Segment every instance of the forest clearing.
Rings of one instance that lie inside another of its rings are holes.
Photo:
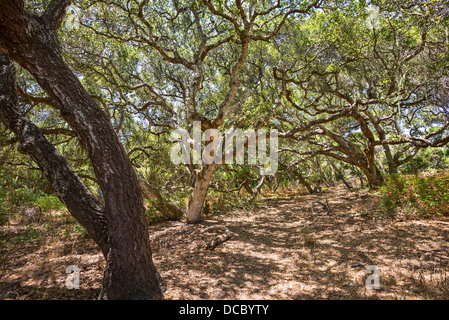
[[[9,300],[383,300],[447,300],[449,296],[448,264],[449,214],[449,0],[0,0],[0,299]],[[266,312],[263,304],[247,309]],[[210,312],[201,307],[191,312]]]
[[[200,225],[188,225],[182,222],[164,221],[153,224],[150,231],[155,264],[166,283],[165,299],[208,300],[268,300],[315,299],[348,300],[370,299],[407,300],[449,299],[449,218],[442,217],[425,219],[404,216],[390,217],[381,216],[374,204],[376,197],[366,190],[348,193],[344,186],[337,186],[325,192],[333,213],[328,214],[323,210],[314,215],[311,210],[311,202],[325,195],[306,195],[290,190],[274,194],[267,194],[261,199],[259,208],[246,212],[240,212],[210,217]],[[65,239],[40,239],[35,243],[11,241],[23,234],[25,226],[11,225],[0,228],[2,253],[7,259],[2,259],[0,285],[0,299],[96,299],[99,293],[105,260],[91,240],[81,239],[79,234]],[[233,237],[213,250],[207,250],[206,246],[214,236],[203,230],[213,225],[225,225],[233,232]],[[65,270],[68,265],[80,266],[80,289],[68,290],[65,285],[67,277]],[[365,284],[367,275],[365,268],[375,264],[380,270],[380,289],[366,289]],[[58,229],[68,228],[66,224],[59,224]]]

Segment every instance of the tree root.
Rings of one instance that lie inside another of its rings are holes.
[[[204,232],[219,231],[223,233],[211,239],[207,245],[204,247],[208,250],[213,250],[219,245],[232,238],[234,235],[226,226],[222,225],[214,225],[216,226],[211,226],[204,229]]]

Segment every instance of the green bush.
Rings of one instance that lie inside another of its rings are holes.
[[[239,197],[238,195],[230,193],[218,193],[208,197],[212,200],[210,202],[206,202],[205,207],[203,210],[207,210],[207,214],[214,215],[218,215],[227,213],[235,210],[239,210],[248,211],[258,206],[256,201],[252,202],[248,196],[244,197]]]
[[[392,175],[386,178],[383,185],[379,188],[380,198],[380,207],[383,212],[389,214],[396,212],[399,208],[416,214],[428,216],[431,215],[438,215],[449,216],[449,172],[439,172],[430,174],[402,174]]]
[[[60,201],[58,197],[54,195],[45,195],[38,197],[35,202],[35,204],[39,206],[42,210],[44,212],[45,212],[53,210],[64,210],[65,208],[64,204]]]
[[[147,220],[150,224],[160,221],[163,217],[161,213],[152,205],[145,209],[147,210],[145,211]]]
[[[38,191],[36,191],[28,187],[23,187],[21,188],[17,188],[12,192],[10,193],[9,200],[9,204],[14,207],[31,205],[36,203],[37,199],[42,195],[42,193]]]
[[[395,174],[396,175],[391,175],[386,178],[383,184],[379,189],[381,195],[380,202],[380,206],[383,212],[389,214],[393,214],[396,210],[402,203],[404,199],[404,192],[406,188],[407,176],[403,175]]]
[[[447,216],[449,216],[449,173],[441,173],[426,177],[417,177],[414,181],[414,193],[416,196],[416,204],[421,212],[427,215],[437,214]]]
[[[55,210],[60,210],[64,209],[64,206],[60,200],[55,195],[47,194],[41,191],[36,190],[27,186],[16,187],[9,185],[9,187],[4,188],[0,188],[0,213],[6,213],[14,208],[30,206],[37,205],[44,211]]]
[[[15,231],[15,235],[10,238],[10,241],[16,244],[34,244],[38,243],[42,240],[43,236],[41,231],[35,226],[29,226],[25,229],[20,231]]]
[[[57,237],[64,239],[75,239],[80,238],[84,239],[88,237],[88,235],[84,228],[75,221],[69,223],[64,225],[57,233]]]
[[[33,206],[37,199],[39,194],[32,189],[26,186],[17,188],[14,188],[9,184],[0,189],[0,225],[7,223],[9,218],[13,214],[18,214],[21,210],[21,208],[28,206]]]

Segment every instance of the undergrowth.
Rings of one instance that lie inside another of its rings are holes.
[[[429,172],[418,174],[396,174],[388,176],[379,190],[380,200],[380,208],[383,213],[388,214],[395,214],[400,210],[408,214],[424,216],[431,216],[435,215],[444,216],[449,216],[449,172]]]

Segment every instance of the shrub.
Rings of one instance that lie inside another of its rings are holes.
[[[36,191],[28,187],[24,187],[20,188],[16,188],[13,192],[11,192],[9,196],[9,200],[10,206],[16,207],[29,205],[33,205],[41,194],[43,193]]]
[[[403,175],[395,174],[390,176],[386,178],[383,184],[379,189],[380,193],[381,193],[380,204],[381,209],[386,213],[391,214],[401,205],[404,200],[404,194],[406,189],[407,181],[407,176]]]
[[[232,211],[238,210],[248,211],[258,206],[256,201],[252,202],[250,197],[241,197],[236,194],[230,193],[218,193],[216,194],[210,194],[210,199],[207,203],[206,210],[208,211],[207,214],[216,215],[225,214]]]
[[[386,178],[383,185],[379,188],[380,198],[380,208],[385,213],[392,214],[399,208],[404,209],[416,214],[428,216],[429,215],[440,215],[449,216],[449,172],[435,172],[437,173],[418,174],[414,175],[410,174],[402,174],[392,175]]]
[[[40,242],[42,240],[43,236],[39,229],[36,226],[32,225],[20,231],[15,231],[14,235],[10,238],[10,241],[16,244],[36,244]]]
[[[54,195],[43,195],[41,196],[40,196],[36,199],[35,204],[39,206],[42,210],[44,212],[45,212],[53,210],[64,210],[65,208],[64,204],[60,201],[58,197]]]
[[[440,173],[430,176],[420,176],[414,179],[413,183],[414,193],[416,196],[416,205],[423,214],[430,215],[435,214],[449,216],[449,173]]]
[[[150,224],[157,222],[165,218],[164,217],[153,205],[147,207],[145,212],[147,220]]]

